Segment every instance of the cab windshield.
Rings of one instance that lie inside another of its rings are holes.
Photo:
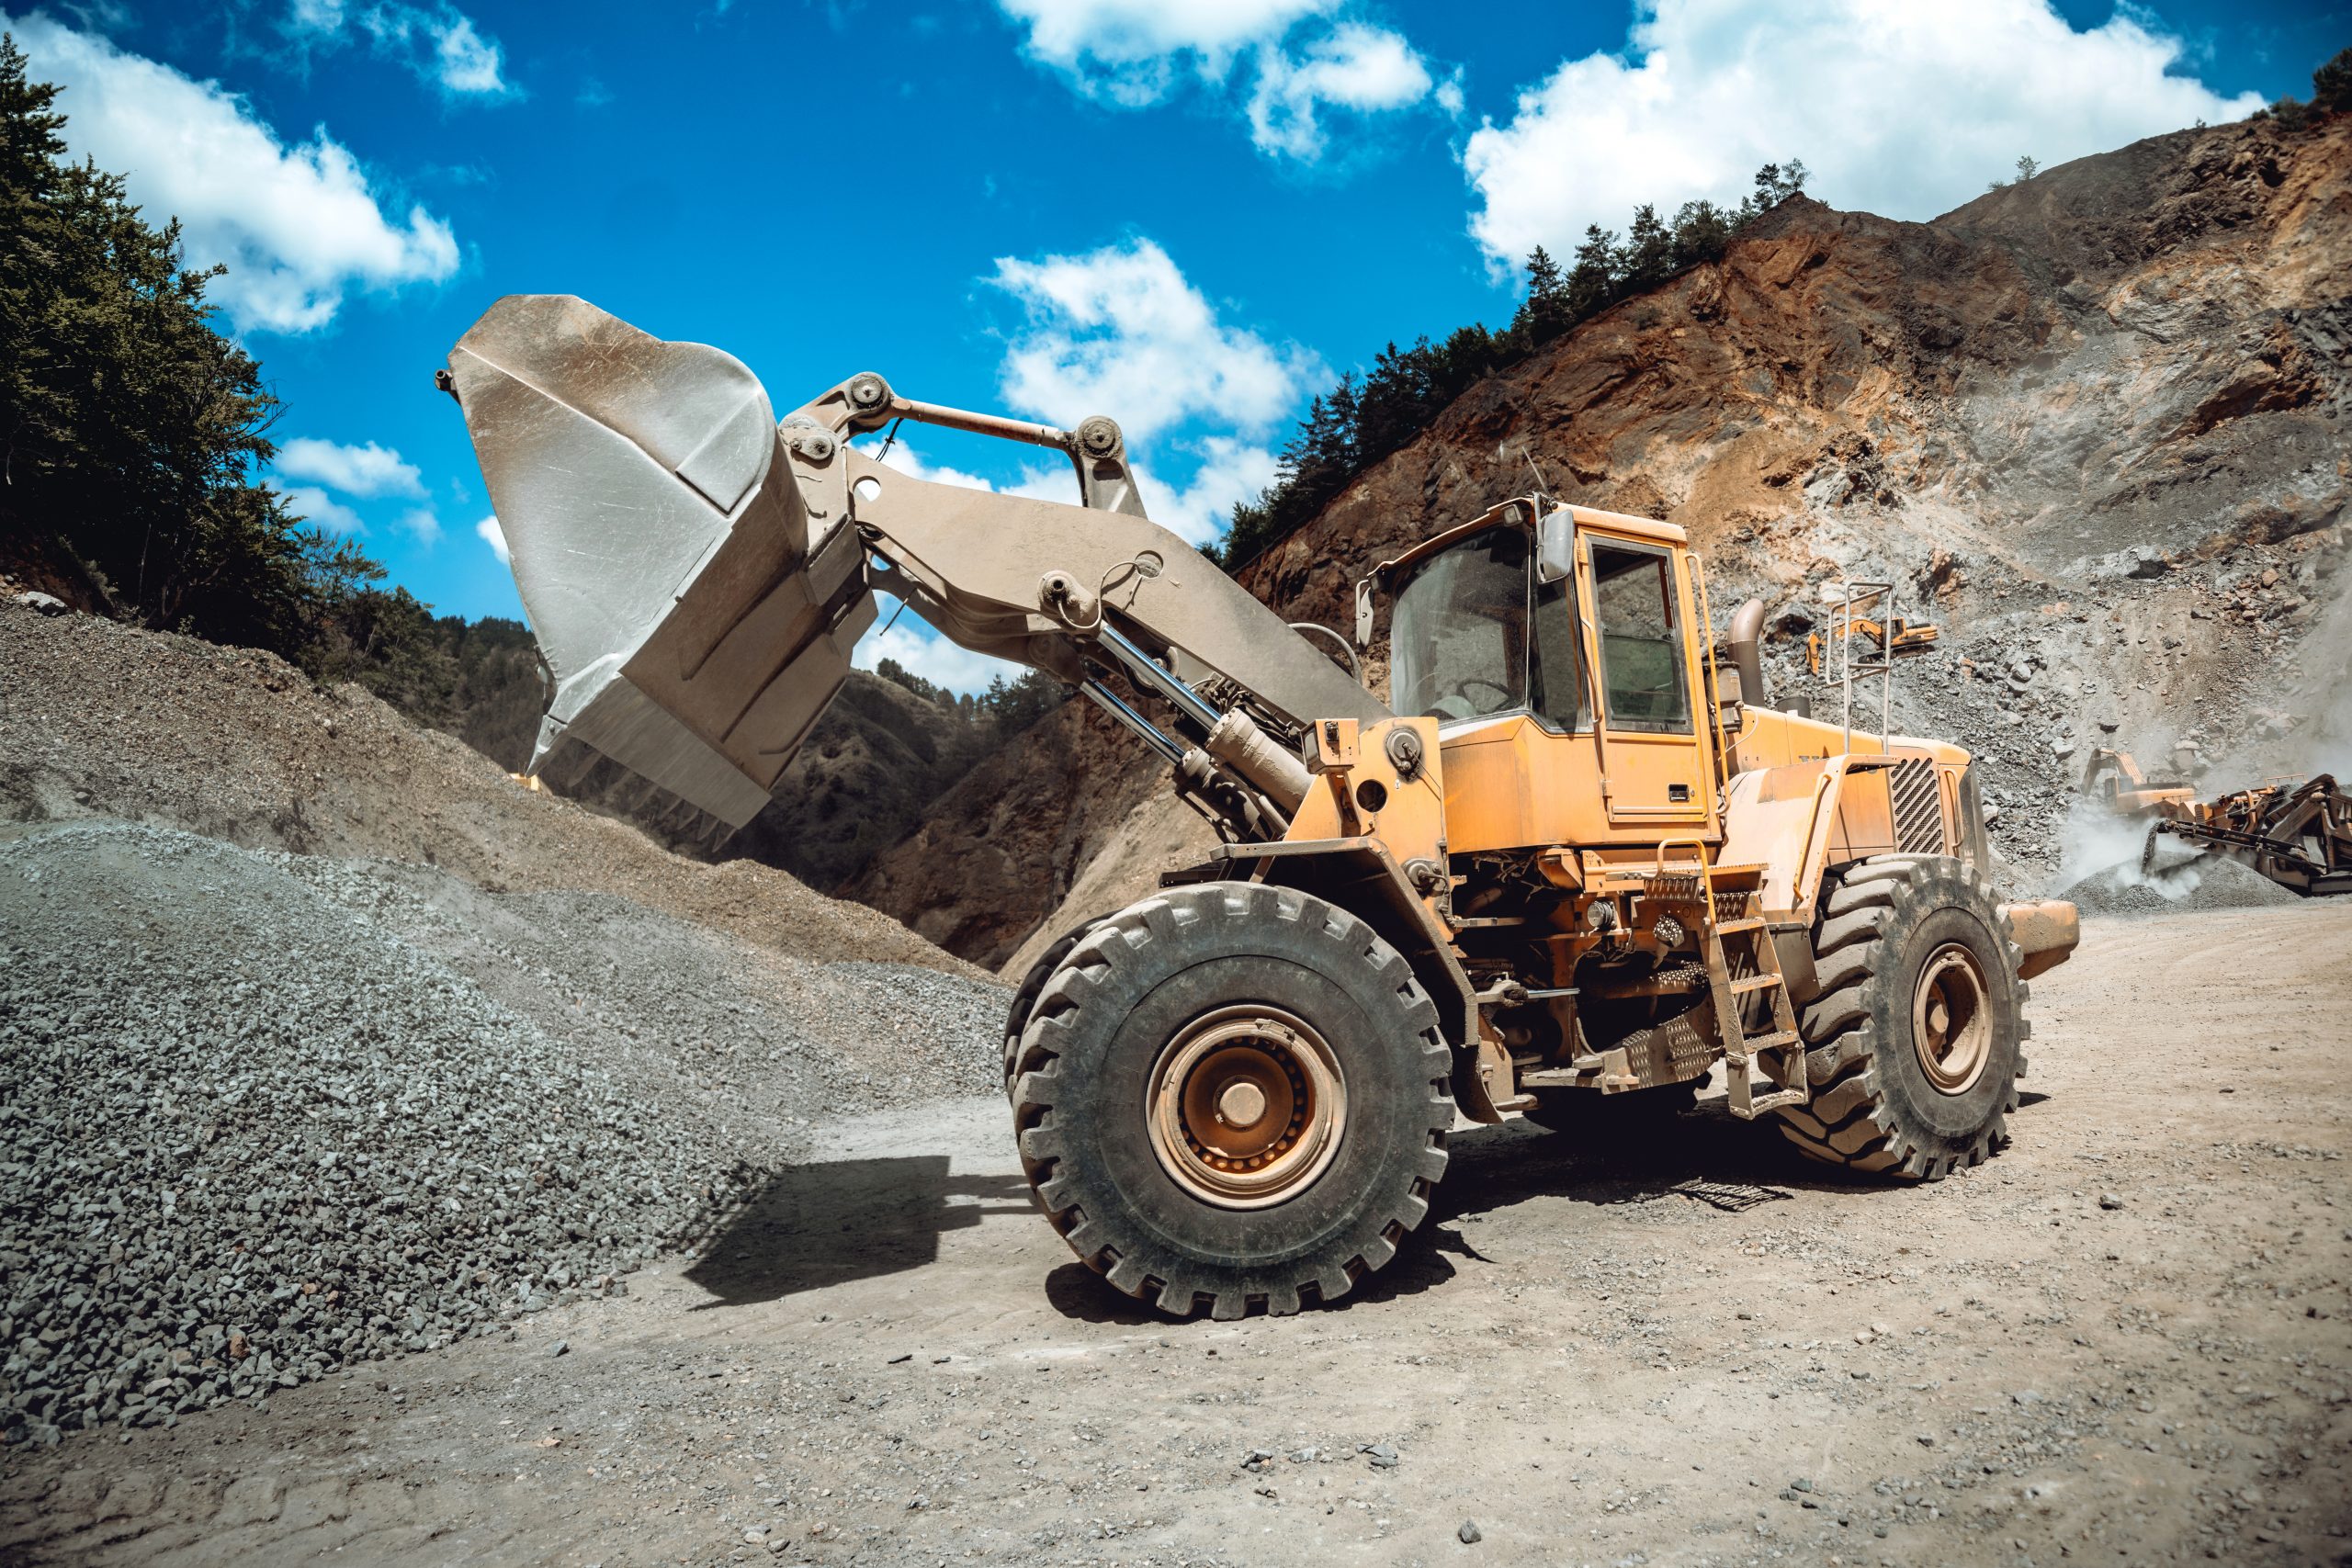
[[[1510,711],[1525,705],[1529,536],[1522,528],[1506,525],[1488,530],[1428,559],[1396,595],[1391,628],[1391,706],[1404,714],[1455,720]]]
[[[1391,622],[1391,707],[1401,714],[1454,721],[1526,711],[1553,731],[1573,731],[1589,726],[1571,582],[1536,583],[1532,568],[1532,536],[1525,527],[1505,525],[1477,534],[1422,562],[1396,591]]]

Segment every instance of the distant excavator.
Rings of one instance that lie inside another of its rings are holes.
[[[1357,584],[1353,632],[1286,624],[1178,536],[1150,523],[1112,419],[1061,429],[910,400],[875,374],[855,375],[777,418],[752,371],[713,347],[659,341],[570,296],[500,299],[457,344],[438,382],[460,402],[553,683],[540,750],[583,742],[731,823],[750,818],[846,675],[853,646],[887,592],[960,647],[1027,664],[1069,682],[1129,732],[1222,841],[1204,862],[1168,872],[1161,892],[1066,932],[1015,990],[1002,1061],[1020,1156],[1041,1210],[1086,1265],[1170,1314],[1285,1313],[1345,1295],[1426,1218],[1457,1115],[1489,1123],[1521,1113],[1584,1139],[1637,1125],[1661,1136],[1720,1064],[1735,1117],[1770,1117],[1806,1156],[1856,1171],[1928,1180],[1987,1157],[2018,1104],[2028,978],[2068,957],[2078,933],[2072,904],[1996,899],[1974,772],[1960,746],[1851,728],[1816,722],[1771,706],[1759,659],[1760,602],[1732,616],[1727,668],[1713,657],[1704,574],[1679,526],[1523,495],[1504,500],[1380,564]],[[1062,451],[1075,468],[1080,505],[940,484],[900,474],[851,443],[904,420]],[[1385,615],[1391,660],[1386,700],[1351,672]]]
[[[1808,634],[1806,640],[1808,665],[1811,674],[1820,678],[1828,665],[1836,662],[1830,652],[1838,644],[1851,637],[1864,639],[1880,658],[1914,656],[1932,649],[1939,640],[1939,628],[1934,625],[1914,624],[1899,616],[1882,620],[1858,615],[1838,623],[1827,636],[1818,630]]]
[[[2315,896],[2352,893],[2352,798],[2330,773],[2303,780],[2281,777],[2200,802],[2194,785],[2184,778],[2150,778],[2129,752],[2097,748],[2086,760],[2079,791],[2101,799],[2119,814],[2150,818],[2150,829],[2142,852],[2141,870],[2150,875],[2173,872],[2212,854],[2235,860],[2300,895]]]

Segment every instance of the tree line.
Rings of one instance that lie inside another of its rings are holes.
[[[1011,681],[1001,673],[993,676],[987,690],[981,694],[957,693],[934,683],[907,669],[896,660],[886,657],[876,662],[875,673],[930,703],[973,729],[985,729],[1002,739],[1023,731],[1061,705],[1069,693],[1058,680],[1037,670],[1024,670]]]
[[[1214,557],[1229,570],[1237,570],[1314,516],[1357,475],[1416,438],[1448,403],[1483,378],[1521,362],[1572,328],[1623,299],[1654,288],[1691,267],[1721,257],[1738,231],[1803,190],[1808,173],[1800,161],[1760,167],[1751,190],[1736,207],[1723,207],[1703,199],[1686,202],[1668,220],[1651,203],[1637,208],[1623,237],[1592,223],[1565,266],[1539,244],[1525,261],[1525,294],[1510,324],[1498,331],[1475,322],[1457,329],[1439,344],[1423,335],[1407,348],[1389,342],[1361,377],[1351,371],[1314,401],[1282,454],[1278,479],[1254,501],[1236,504],[1228,535]]]

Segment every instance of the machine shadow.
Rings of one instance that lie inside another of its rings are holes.
[[[713,1296],[692,1310],[766,1303],[803,1292],[922,1267],[937,1260],[941,1234],[978,1225],[986,1216],[1032,1210],[1026,1183],[1020,1175],[951,1176],[947,1155],[923,1155],[845,1160],[792,1167],[777,1172],[754,1201],[740,1209],[711,1235],[684,1275]]]
[[[1600,1207],[1676,1201],[1701,1205],[1729,1219],[1814,1191],[1859,1192],[1883,1185],[1877,1178],[1843,1173],[1801,1157],[1770,1123],[1738,1121],[1718,1094],[1640,1141],[1583,1142],[1521,1121],[1458,1133],[1449,1142],[1453,1160],[1422,1225],[1403,1239],[1396,1258],[1321,1311],[1344,1313],[1354,1306],[1399,1300],[1439,1287],[1486,1261],[1462,1220],[1552,1197]],[[1081,1263],[1071,1262],[1053,1270],[1045,1282],[1047,1301],[1063,1316],[1093,1323],[1183,1325],[1120,1293]],[[2051,1097],[2030,1092],[2020,1094],[2020,1109],[2029,1111]]]

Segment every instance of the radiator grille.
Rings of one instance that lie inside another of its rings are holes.
[[[1905,759],[1890,771],[1890,790],[1897,848],[1902,852],[1947,854],[1937,770],[1928,759]]]

